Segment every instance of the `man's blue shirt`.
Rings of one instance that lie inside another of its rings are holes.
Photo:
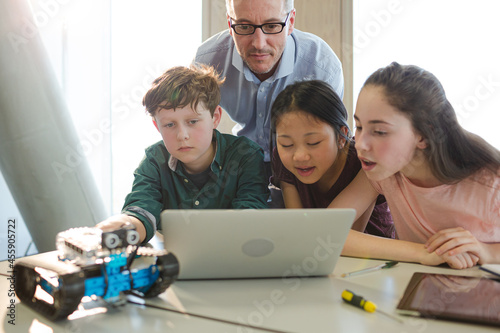
[[[321,80],[329,83],[339,96],[343,98],[344,84],[342,66],[338,58],[328,44],[315,35],[294,29],[293,33],[288,37],[282,57],[274,75],[262,82],[252,73],[236,50],[233,39],[228,29],[213,36],[201,45],[198,49],[194,62],[212,65],[226,80],[221,89],[222,100],[220,104],[223,108],[237,124],[233,129],[233,134],[239,136],[245,136],[256,142],[265,150],[265,161],[270,161],[269,149],[270,133],[270,116],[272,103],[280,92],[287,86],[298,81],[311,80]]]

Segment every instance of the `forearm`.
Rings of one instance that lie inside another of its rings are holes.
[[[379,237],[362,233],[351,229],[343,249],[342,255],[365,258],[369,258],[412,262],[430,265],[438,265],[444,261],[433,253],[428,253],[422,244],[405,241]]]
[[[231,205],[232,209],[261,208],[268,208],[267,201],[270,194],[264,165],[263,154],[261,151],[256,151],[252,154],[250,154],[238,162],[239,163],[237,175],[233,175],[231,172],[223,177],[233,177],[233,184],[236,188],[236,194],[233,199]],[[222,188],[220,192],[224,192]],[[226,188],[226,190],[232,187]]]
[[[147,152],[145,157],[134,173],[134,180],[131,191],[126,197],[122,209],[121,213],[134,218],[141,222],[142,226],[136,225],[145,229],[145,237],[141,237],[141,242],[148,241],[154,236],[158,226],[161,212],[166,208],[168,199],[166,195],[172,193],[173,182],[168,182],[169,177],[169,173],[164,173],[162,178],[162,170],[167,166],[158,161]]]
[[[238,184],[238,188],[235,196],[231,202],[231,208],[236,209],[257,209],[268,208],[267,201],[269,194],[269,190],[266,184],[262,182],[256,181],[257,182],[250,183],[250,182],[243,184],[242,183]]]
[[[286,208],[303,208],[302,202],[300,198],[299,192],[295,186],[289,183],[282,181],[280,184],[282,191],[284,203]]]
[[[479,264],[500,264],[500,243],[487,243],[489,244],[484,244],[486,249],[486,251],[488,254],[484,259],[480,257],[479,262]]]
[[[354,208],[356,212],[355,222],[362,217],[362,216],[370,207],[373,208],[373,204],[378,196],[378,192],[372,187],[363,170],[360,170],[354,180],[331,202],[327,208]]]
[[[373,202],[373,204],[356,220],[354,222],[351,229],[356,230],[362,232],[365,230],[370,218],[373,211],[373,207],[375,206],[375,202]]]

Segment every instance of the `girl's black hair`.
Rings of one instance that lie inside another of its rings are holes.
[[[338,138],[340,135],[350,142],[351,134],[347,121],[348,117],[348,113],[341,99],[331,87],[331,86],[323,81],[317,80],[311,80],[307,81],[301,81],[287,86],[276,98],[272,106],[271,113],[271,135],[274,139],[276,132],[276,126],[284,114],[295,111],[302,111],[332,126]],[[347,135],[344,135],[340,128],[347,127]],[[271,140],[271,153],[273,150],[273,140]]]

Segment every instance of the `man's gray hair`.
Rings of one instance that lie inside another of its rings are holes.
[[[290,11],[294,9],[294,0],[282,0],[284,1],[284,5],[285,13],[289,13]],[[230,17],[236,16],[234,15],[233,6],[233,1],[235,0],[226,0],[226,10]]]

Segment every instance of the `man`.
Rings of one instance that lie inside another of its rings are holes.
[[[229,29],[214,35],[199,47],[194,62],[213,65],[226,80],[221,89],[222,99],[220,104],[237,124],[233,129],[233,134],[247,137],[258,143],[264,149],[267,171],[270,175],[270,112],[272,104],[277,95],[288,85],[298,81],[314,79],[326,81],[342,98],[343,94],[343,77],[341,63],[330,47],[317,36],[294,29],[295,15],[293,0],[226,0],[227,18]]]

